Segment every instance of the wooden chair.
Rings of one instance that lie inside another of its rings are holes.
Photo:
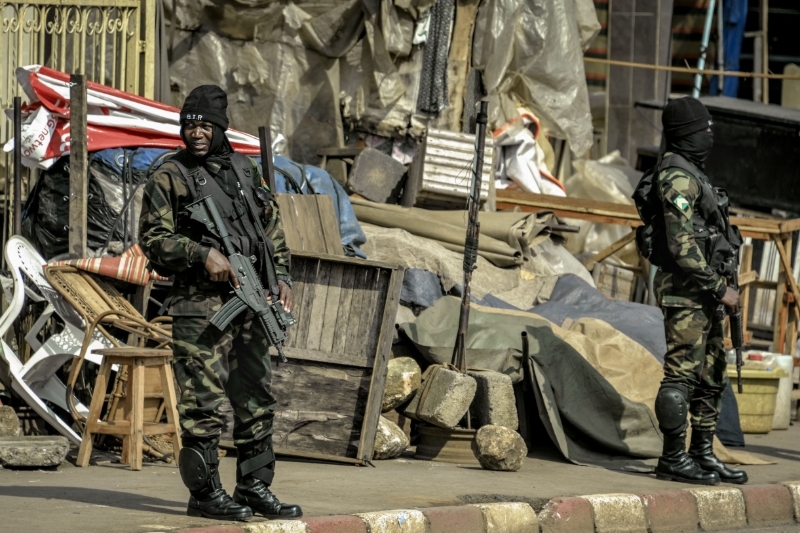
[[[87,467],[91,457],[93,436],[97,434],[108,434],[123,437],[123,457],[127,453],[131,470],[142,470],[143,435],[170,434],[172,438],[174,456],[177,460],[181,447],[179,422],[171,363],[172,350],[133,347],[123,347],[98,350],[97,353],[104,357],[97,380],[76,462],[77,466]],[[109,381],[112,367],[115,364],[127,369],[128,381],[128,388],[124,403],[124,408],[127,415],[124,420],[101,421],[100,416],[105,397],[97,391],[104,391]],[[167,420],[166,425],[157,421],[151,422],[145,421],[144,406],[146,396],[145,387],[145,371],[146,367],[155,367],[159,372]]]
[[[171,344],[171,317],[160,317],[149,322],[109,283],[89,273],[70,266],[51,266],[45,267],[45,275],[54,288],[72,305],[86,322],[84,342],[69,375],[67,388],[71,393],[87,353],[92,336],[97,330],[113,344],[111,351],[94,350],[94,354],[105,355],[95,386],[88,417],[84,418],[70,405],[70,411],[76,421],[85,425],[78,461],[78,466],[87,466],[91,453],[93,434],[111,434],[123,436],[122,462],[131,464],[133,470],[141,469],[142,435],[172,433],[175,454],[180,449],[179,428],[175,427],[170,431],[168,426],[177,424],[175,390],[172,379],[172,370],[168,367]],[[103,422],[99,420],[113,364],[120,366]],[[117,331],[128,332],[127,347],[112,333]],[[168,421],[167,425],[157,424],[166,411]],[[169,376],[169,388],[165,383],[165,374]]]

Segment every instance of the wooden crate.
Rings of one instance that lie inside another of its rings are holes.
[[[285,350],[289,362],[273,368],[272,390],[277,402],[273,439],[276,453],[354,463],[371,461],[385,383],[386,373],[404,269],[393,265],[343,257],[293,252],[292,256],[295,308],[298,323],[291,331]]]

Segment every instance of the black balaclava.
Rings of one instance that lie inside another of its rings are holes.
[[[700,169],[704,169],[704,163],[713,145],[713,133],[708,130],[713,123],[710,114],[704,105],[693,97],[684,97],[668,103],[662,114],[662,121],[666,143],[666,151],[680,154]]]
[[[227,95],[221,88],[215,85],[203,85],[195,88],[188,94],[180,113],[181,137],[187,147],[188,146],[183,127],[187,120],[207,121],[213,125],[212,139],[206,156],[200,158],[195,156],[202,166],[209,172],[228,195],[232,197],[236,196],[235,178],[232,174],[230,158],[233,150],[225,133],[229,123],[226,113],[227,105]]]

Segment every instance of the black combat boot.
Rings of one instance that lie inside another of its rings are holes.
[[[198,449],[185,447],[181,449],[179,460],[179,468],[183,482],[190,491],[190,497],[187,509],[187,516],[200,517],[222,520],[244,520],[253,516],[251,508],[237,503],[222,489],[218,468],[219,460],[216,447],[209,449]]]
[[[302,517],[303,513],[299,505],[284,504],[268,489],[274,477],[275,457],[272,447],[271,436],[261,441],[238,447],[237,485],[233,495],[234,502],[251,507],[253,512],[271,519],[294,519]]]
[[[738,484],[744,484],[749,480],[746,471],[728,468],[723,462],[716,457],[713,451],[713,443],[714,431],[693,428],[690,444],[689,455],[697,464],[705,470],[716,472],[719,476],[722,482]]]
[[[237,485],[233,495],[234,501],[243,505],[247,505],[256,513],[270,519],[295,519],[303,517],[301,506],[293,504],[283,504],[278,499],[270,490],[268,485],[260,479],[250,476],[246,476]]]
[[[716,472],[703,470],[685,451],[686,431],[674,435],[664,435],[664,442],[663,453],[659,460],[655,471],[657,479],[705,485],[719,485],[720,477]]]

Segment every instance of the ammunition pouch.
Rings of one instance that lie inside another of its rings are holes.
[[[213,491],[221,487],[217,473],[217,467],[219,463],[217,448],[213,448],[208,450],[200,450],[189,447],[183,447],[180,452],[179,457],[179,469],[182,481],[187,488],[192,492],[198,492],[206,490]]]
[[[666,435],[676,435],[681,433],[686,429],[688,409],[687,408],[687,402],[689,395],[689,390],[686,386],[675,383],[666,383],[661,385],[655,403],[655,413],[658,420],[661,431]]]

